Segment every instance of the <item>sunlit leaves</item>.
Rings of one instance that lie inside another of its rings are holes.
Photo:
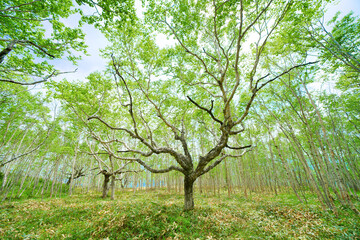
[[[5,0],[0,2],[0,26],[2,30],[0,34],[0,40],[1,56],[3,60],[0,66],[1,71],[0,76],[1,80],[11,80],[21,83],[34,82],[40,79],[46,79],[50,76],[55,74],[53,65],[48,60],[65,56],[74,64],[80,57],[74,53],[77,51],[85,53],[84,34],[77,26],[67,26],[63,23],[64,19],[77,12],[71,0],[59,1],[48,0],[44,1],[35,1],[29,2],[21,0]],[[4,52],[7,48],[8,53]]]

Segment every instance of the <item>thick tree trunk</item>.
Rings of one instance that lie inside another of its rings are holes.
[[[194,181],[188,177],[186,175],[184,178],[184,194],[185,198],[184,205],[184,211],[188,211],[194,209],[193,189],[193,187]]]
[[[108,184],[110,179],[110,175],[105,175],[104,173],[104,179],[102,193],[102,198],[106,198],[107,197],[108,189],[109,189]]]

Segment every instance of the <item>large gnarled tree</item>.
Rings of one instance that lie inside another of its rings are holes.
[[[251,148],[247,143],[242,146],[236,145],[237,136],[244,131],[243,121],[248,115],[253,102],[260,90],[273,81],[297,68],[312,64],[299,56],[294,56],[297,63],[289,65],[282,61],[273,67],[268,66],[276,57],[266,49],[267,44],[287,30],[287,26],[301,23],[301,19],[309,19],[317,14],[322,1],[316,1],[315,7],[310,8],[310,1],[296,1],[290,0],[278,1],[268,0],[244,1],[154,1],[146,2],[143,16],[130,24],[123,23],[121,28],[110,22],[104,30],[113,44],[106,50],[110,63],[107,73],[112,74],[116,84],[113,89],[105,91],[102,96],[96,99],[93,112],[84,110],[85,101],[81,105],[73,103],[74,110],[77,106],[83,109],[78,111],[87,116],[92,135],[112,157],[126,161],[136,161],[146,169],[154,173],[163,173],[171,171],[180,171],[184,176],[185,210],[194,209],[193,190],[194,181],[214,168],[227,158],[238,158]],[[95,129],[94,124],[102,124],[119,135],[107,135]],[[165,154],[172,156],[174,160],[165,167],[160,157]],[[110,96],[117,97],[116,103],[104,107],[108,102],[102,101]],[[170,38],[166,47],[160,45],[161,38]],[[200,143],[203,150],[200,155]]]

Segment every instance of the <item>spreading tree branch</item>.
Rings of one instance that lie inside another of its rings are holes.
[[[210,109],[208,109],[204,107],[201,106],[188,96],[187,97],[189,100],[191,102],[196,106],[202,110],[207,112],[211,117],[213,120],[221,124],[222,126],[223,122],[218,119],[214,116],[212,112],[213,106],[213,101],[214,103],[213,99],[211,102],[211,106]]]

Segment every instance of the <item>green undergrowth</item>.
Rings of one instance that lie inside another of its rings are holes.
[[[315,200],[307,204],[300,204],[290,195],[280,195],[276,197],[268,195],[253,195],[247,198],[238,195],[228,196],[195,195],[195,210],[187,212],[182,211],[183,201],[183,196],[156,191],[148,192],[142,191],[140,192],[118,192],[116,200],[102,199],[97,194],[79,195],[54,199],[46,199],[42,201],[38,199],[19,200],[3,204],[0,208],[0,239],[356,239],[360,238],[360,219],[348,209],[341,209],[338,216],[330,212],[323,211]]]

